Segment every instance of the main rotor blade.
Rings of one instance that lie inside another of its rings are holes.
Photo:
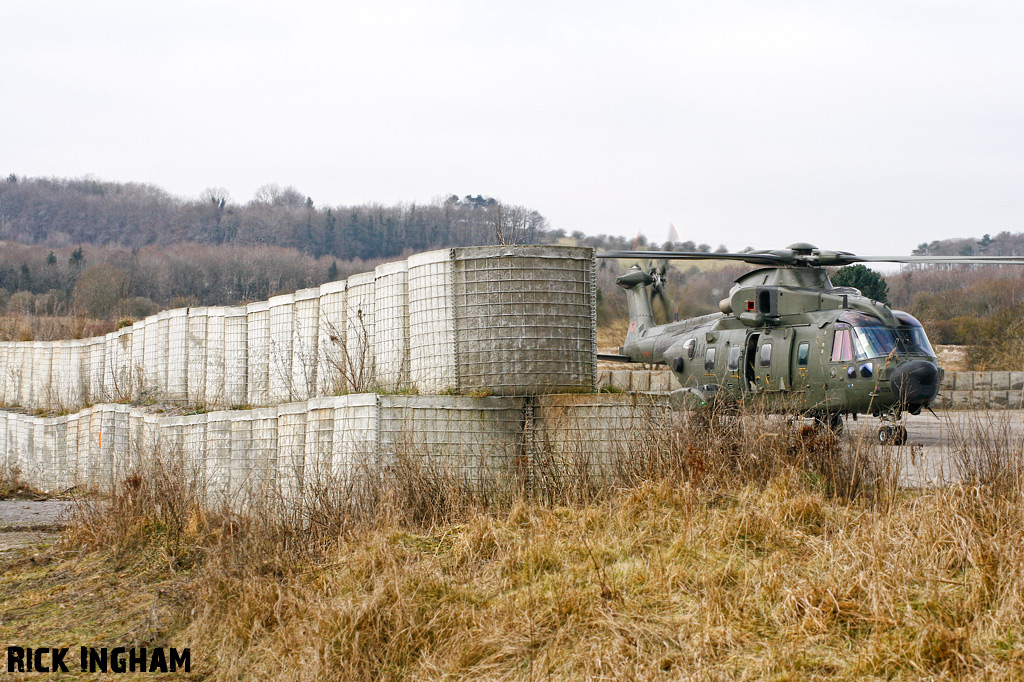
[[[819,265],[843,265],[861,262],[877,262],[933,264],[1024,264],[1024,256],[859,256],[851,254],[837,254],[837,258],[833,259],[829,258],[829,254],[822,253],[819,258]]]
[[[860,256],[852,253],[839,251],[818,251],[797,253],[790,249],[767,251],[756,251],[741,253],[682,252],[672,251],[611,251],[595,254],[599,258],[631,258],[673,260],[721,260],[740,261],[756,265],[783,266],[789,265],[812,266],[841,266],[864,262],[884,262],[914,264],[991,264],[995,265],[1024,264],[1024,256]]]
[[[793,264],[795,260],[792,253],[753,252],[745,253],[680,252],[675,251],[609,251],[595,254],[597,258],[610,258],[633,259],[637,258],[671,260],[731,260],[764,265],[784,265]]]

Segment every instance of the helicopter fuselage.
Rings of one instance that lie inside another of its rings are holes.
[[[898,417],[903,410],[914,413],[928,407],[937,394],[942,372],[922,327],[914,318],[863,296],[856,289],[832,287],[823,269],[805,267],[769,268],[752,271],[738,279],[729,297],[720,303],[721,312],[655,326],[643,271],[633,268],[617,281],[626,290],[630,305],[630,328],[620,353],[634,362],[669,365],[680,385],[682,396],[699,403],[725,400],[745,402],[762,401],[771,407],[817,415],[868,414]]]

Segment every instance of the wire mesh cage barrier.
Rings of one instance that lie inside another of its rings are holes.
[[[525,396],[571,391],[592,391],[596,382],[596,296],[593,251],[588,248],[544,246],[456,248],[409,257],[408,276],[410,366],[411,380],[421,393],[449,392]]]
[[[358,392],[371,390],[376,384],[375,367],[375,328],[376,296],[375,272],[354,275],[348,279],[346,294],[346,337],[342,372],[346,377],[350,390]]]
[[[414,255],[408,260],[381,265],[376,270],[242,307],[196,307],[164,311],[100,337],[75,341],[0,343],[0,404],[66,412],[105,402],[152,402],[220,409],[242,406],[268,406],[318,397],[371,390],[397,393],[495,395],[517,397],[594,389],[596,364],[594,263],[591,249],[551,246],[504,246],[449,249]]]
[[[594,481],[608,480],[624,457],[665,421],[669,406],[663,397],[615,394],[546,396],[535,398],[348,394],[265,408],[223,411],[185,416],[162,416],[123,404],[100,404],[67,416],[46,418],[0,411],[0,463],[17,470],[28,484],[48,491],[78,486],[107,491],[136,466],[145,466],[149,457],[175,455],[206,492],[208,503],[244,507],[258,496],[272,495],[297,508],[318,489],[369,483],[386,486],[397,480],[444,481],[475,492],[529,490],[581,476]]]

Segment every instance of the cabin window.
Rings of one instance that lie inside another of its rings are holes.
[[[696,343],[695,339],[690,339],[685,342],[683,346],[685,353],[687,359],[692,359],[695,353]]]
[[[852,360],[854,356],[852,344],[851,331],[848,327],[835,329],[834,341],[831,358],[833,362],[847,362]]]
[[[809,342],[801,342],[798,346],[797,356],[798,360],[798,365],[805,368],[808,364],[809,356]]]
[[[714,372],[715,366],[716,347],[707,347],[705,355],[705,370],[709,373]]]
[[[734,346],[729,349],[728,364],[728,369],[731,371],[738,371],[740,361],[740,357],[742,349],[740,346]]]
[[[760,364],[762,367],[766,367],[770,365],[771,361],[772,345],[771,343],[766,343],[761,346],[760,351]]]

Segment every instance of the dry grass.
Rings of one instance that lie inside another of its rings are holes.
[[[20,469],[16,466],[11,466],[6,463],[0,464],[0,500],[27,499],[40,499],[48,495],[27,484],[21,475]]]
[[[246,517],[207,510],[186,471],[166,463],[124,482],[108,504],[87,507],[52,558],[49,578],[34,570],[24,580],[8,565],[1,576],[12,608],[0,626],[0,637],[43,642],[67,639],[59,619],[42,617],[36,598],[48,581],[70,586],[100,582],[111,572],[136,567],[140,603],[174,609],[157,617],[130,606],[120,627],[89,630],[74,620],[79,638],[125,636],[191,645],[198,673],[212,679],[378,680],[435,679],[708,679],[1015,678],[1024,674],[1024,498],[984,482],[911,493],[896,492],[886,478],[883,453],[858,451],[847,442],[784,420],[749,417],[687,421],[619,461],[610,485],[585,491],[565,489],[544,505],[519,494],[488,502],[453,481],[424,489],[425,471],[408,471],[407,485],[372,489],[376,514],[331,495],[318,505],[317,517],[278,524],[268,508]]]

